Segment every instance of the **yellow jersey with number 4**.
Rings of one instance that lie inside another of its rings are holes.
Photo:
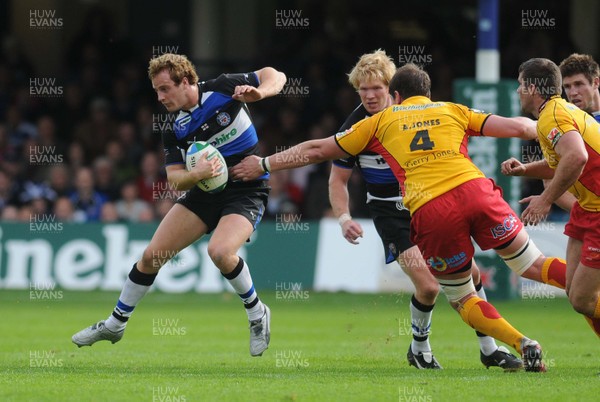
[[[425,96],[415,96],[407,99],[399,105],[394,105],[371,117],[355,124],[348,130],[336,134],[336,141],[343,150],[352,155],[356,155],[365,150],[373,151],[383,156],[390,166],[402,188],[405,206],[413,213],[427,202],[470,180],[486,177],[472,162],[468,155],[467,144],[469,135],[479,136],[486,120],[490,114],[471,109],[463,105],[447,102],[433,102]]]
[[[554,148],[564,134],[570,131],[576,131],[581,135],[588,155],[588,160],[579,178],[568,190],[576,197],[581,207],[585,210],[593,212],[600,212],[600,124],[589,114],[563,99],[559,95],[551,98],[543,105],[538,119],[537,130],[540,146],[547,162],[551,168],[556,169],[561,158]]]

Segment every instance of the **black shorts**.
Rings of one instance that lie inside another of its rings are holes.
[[[411,219],[409,211],[405,208],[401,202],[373,200],[367,204],[369,209],[376,229],[382,241],[384,249],[386,264],[391,263],[396,260],[401,253],[414,246],[410,239],[410,223]]]
[[[197,215],[208,227],[207,233],[213,232],[222,216],[233,214],[238,214],[247,218],[255,229],[263,217],[267,204],[270,188],[266,180],[261,180],[245,183],[228,183],[226,188],[221,192],[214,194],[206,193],[195,186],[184,194],[176,201]]]

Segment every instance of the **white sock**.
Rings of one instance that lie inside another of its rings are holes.
[[[430,332],[432,312],[434,305],[429,306],[421,304],[413,294],[411,300],[410,307],[413,338],[411,345],[411,348],[414,354],[429,352],[431,352],[431,349],[428,337]]]
[[[248,266],[240,256],[239,262],[235,269],[230,273],[223,275],[229,282],[235,291],[240,297],[245,306],[249,321],[259,320],[264,314],[264,306],[258,297],[257,293],[255,290]]]
[[[118,300],[117,304],[112,313],[105,322],[106,328],[113,332],[117,332],[125,328],[127,322],[135,307],[148,291],[158,274],[147,274],[140,272],[137,268],[137,263],[134,266],[125,282]]]

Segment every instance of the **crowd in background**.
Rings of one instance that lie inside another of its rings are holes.
[[[0,62],[0,220],[30,222],[33,216],[52,216],[64,222],[148,222],[160,220],[174,203],[179,193],[170,187],[166,180],[160,131],[173,121],[158,102],[147,76],[147,54],[136,50],[134,43],[107,41],[109,23],[102,23],[111,13],[94,11],[95,23],[85,24],[82,30],[70,43],[64,55],[64,72],[52,88],[40,88],[55,94],[32,93],[32,86],[44,87],[42,83],[31,83],[31,77],[36,77],[36,68],[21,51],[18,43],[8,34],[3,35]],[[387,40],[372,29],[365,34],[356,23],[339,24],[335,18],[319,20],[315,13],[311,14],[311,29],[274,33],[253,66],[239,63],[222,72],[244,72],[248,69],[272,65],[293,79],[281,95],[249,106],[258,131],[263,154],[271,153],[310,138],[314,139],[332,135],[360,101],[354,90],[347,82],[345,75],[361,54],[382,47],[398,62],[398,42]],[[303,219],[318,219],[331,213],[327,193],[329,162],[318,165],[273,174],[271,180],[272,190],[265,218],[273,218],[282,213],[302,214]],[[437,22],[432,40],[425,45],[432,62],[425,66],[432,78],[432,99],[451,100],[453,78],[473,76],[475,43],[462,43],[444,32],[444,28],[467,31],[473,28]],[[549,40],[537,41],[535,36],[520,29],[504,44],[502,75],[514,77],[519,62],[533,55],[558,60],[575,50],[569,45],[551,47]],[[351,211],[354,217],[366,217],[364,187],[359,175],[354,174],[350,183]],[[197,65],[201,80],[212,78],[204,75],[201,65]]]

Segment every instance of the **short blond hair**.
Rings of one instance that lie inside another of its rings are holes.
[[[150,80],[153,80],[155,76],[164,70],[168,70],[170,77],[175,83],[177,85],[179,85],[184,77],[188,79],[188,82],[192,85],[198,84],[198,76],[195,67],[185,55],[166,53],[151,59],[149,63],[148,74]]]
[[[388,86],[396,70],[395,64],[392,58],[386,54],[385,50],[379,49],[374,52],[362,55],[357,63],[348,75],[348,80],[355,89],[358,90],[361,82],[368,82],[377,80],[381,80],[386,86]]]

